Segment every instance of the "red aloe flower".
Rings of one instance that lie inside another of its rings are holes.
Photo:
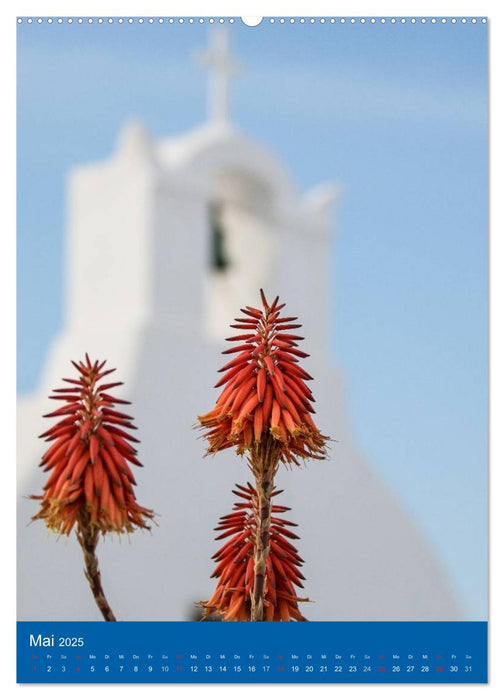
[[[233,512],[221,518],[217,531],[223,531],[216,539],[230,538],[212,558],[219,563],[211,576],[219,579],[216,590],[211,598],[201,604],[205,609],[203,619],[214,612],[225,621],[250,621],[255,576],[254,565],[254,547],[257,525],[255,514],[258,507],[257,492],[249,482],[246,487],[237,484],[233,493],[242,500],[234,504]],[[264,621],[306,621],[298,608],[298,602],[307,602],[308,598],[298,598],[294,586],[303,587],[303,576],[298,567],[304,563],[290,540],[299,538],[287,528],[296,527],[295,523],[277,516],[291,509],[284,506],[272,505],[269,532],[269,551],[266,558],[266,579],[264,591]],[[271,497],[277,496],[281,490],[271,492]]]
[[[241,310],[245,317],[236,318],[236,323],[230,326],[245,332],[226,339],[235,345],[222,353],[237,355],[218,371],[225,373],[215,387],[224,387],[213,409],[208,413],[199,417],[200,425],[208,430],[204,435],[209,444],[207,453],[215,453],[223,449],[235,446],[239,455],[257,446],[266,434],[271,435],[278,444],[280,462],[299,464],[299,458],[324,459],[326,455],[325,444],[328,438],[320,433],[312,418],[314,398],[306,382],[313,378],[299,366],[299,358],[306,358],[308,354],[298,349],[298,341],[304,338],[291,332],[301,327],[296,317],[281,316],[280,311],[286,304],[279,304],[278,296],[270,306],[260,289],[263,310],[247,306]]]
[[[130,532],[137,528],[149,528],[145,520],[153,517],[153,511],[140,506],[136,501],[133,487],[136,483],[128,462],[142,467],[136,456],[137,451],[130,443],[139,441],[125,430],[136,430],[130,416],[115,409],[116,404],[131,403],[114,397],[107,392],[123,382],[102,382],[103,378],[116,370],[104,370],[105,361],[92,363],[86,353],[85,362],[72,363],[79,373],[79,379],[63,379],[72,387],[55,389],[51,399],[64,402],[62,407],[44,416],[59,419],[55,425],[40,436],[53,444],[43,455],[40,465],[52,472],[44,487],[44,496],[31,496],[41,501],[41,508],[32,520],[43,519],[48,528],[62,534],[69,535],[74,527],[84,555],[86,575],[96,602],[105,620],[110,621],[116,620],[103,591],[96,550],[100,533],[113,532]]]
[[[131,444],[139,441],[123,429],[136,430],[129,415],[115,410],[115,404],[129,404],[130,402],[115,398],[107,392],[123,382],[100,383],[103,378],[116,370],[103,370],[106,361],[92,363],[86,353],[86,362],[73,363],[79,374],[79,379],[63,379],[73,387],[56,389],[50,398],[65,403],[62,407],[43,417],[60,418],[55,425],[40,436],[53,444],[43,455],[40,465],[52,472],[44,487],[44,495],[31,497],[42,501],[40,510],[32,519],[44,519],[47,527],[60,533],[69,534],[83,512],[87,514],[91,528],[103,532],[132,532],[136,527],[148,528],[145,518],[153,518],[153,512],[137,504],[133,487],[136,483],[128,462],[142,467],[136,456],[137,451]]]
[[[270,305],[261,289],[262,310],[247,306],[232,327],[243,332],[227,339],[234,346],[223,353],[237,355],[219,371],[225,373],[215,387],[224,387],[213,409],[198,419],[208,442],[207,455],[234,446],[238,454],[248,453],[248,463],[255,480],[255,487],[241,488],[246,502],[237,505],[239,511],[221,520],[226,535],[235,537],[217,553],[219,565],[213,575],[220,577],[216,592],[204,605],[207,615],[214,610],[225,620],[304,620],[297,607],[294,585],[301,585],[297,551],[281,536],[294,537],[272,514],[275,508],[272,504],[275,478],[279,463],[299,465],[306,458],[325,459],[327,437],[320,432],[312,419],[314,398],[306,383],[313,378],[299,366],[299,358],[307,357],[306,353],[298,349],[298,342],[304,338],[291,332],[299,327],[296,317],[282,316],[278,296]]]

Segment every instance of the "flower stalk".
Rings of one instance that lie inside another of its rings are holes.
[[[92,362],[86,353],[85,362],[72,362],[78,373],[78,378],[63,379],[70,387],[55,389],[50,399],[62,402],[62,406],[44,417],[57,418],[57,423],[39,436],[52,444],[43,455],[39,466],[51,473],[44,487],[43,495],[30,497],[41,502],[40,508],[32,520],[42,519],[49,530],[68,536],[74,528],[84,555],[86,575],[96,602],[105,620],[112,621],[116,619],[103,592],[96,551],[100,534],[133,532],[136,528],[150,529],[146,521],[153,518],[153,512],[137,504],[133,487],[136,481],[128,463],[142,467],[132,443],[140,442],[127,431],[136,430],[131,416],[117,410],[116,405],[131,403],[113,396],[108,392],[123,383],[103,381],[114,369],[104,370],[105,362]]]
[[[96,554],[96,550],[99,538],[99,531],[92,527],[89,513],[85,511],[79,512],[76,534],[79,543],[83,551],[85,564],[85,575],[90,585],[93,596],[97,606],[102,614],[105,621],[116,621],[116,618],[105,596],[101,583],[101,577],[98,560]]]
[[[251,450],[250,461],[250,467],[255,479],[255,489],[257,496],[257,504],[254,515],[256,522],[254,549],[254,584],[251,596],[251,621],[264,621],[264,610],[267,564],[270,546],[271,508],[271,495],[273,491],[275,476],[278,468],[279,456],[278,446],[273,438],[267,436],[258,445],[256,450]]]
[[[298,348],[298,342],[304,338],[291,332],[301,327],[296,318],[282,315],[284,304],[280,304],[278,296],[270,305],[261,289],[262,309],[246,306],[231,328],[239,329],[239,334],[225,339],[234,345],[223,354],[236,356],[221,368],[222,377],[215,386],[223,387],[214,408],[198,418],[208,443],[207,454],[213,454],[233,446],[239,455],[247,454],[255,484],[248,492],[250,515],[247,520],[229,518],[236,528],[229,531],[236,536],[230,542],[229,560],[223,571],[218,568],[220,580],[217,590],[210,600],[202,604],[205,609],[204,618],[211,610],[221,615],[224,620],[246,619],[251,621],[305,619],[299,612],[293,583],[300,585],[296,549],[293,561],[281,564],[293,554],[287,542],[273,542],[272,496],[275,492],[275,477],[280,463],[298,466],[307,459],[325,459],[327,438],[319,431],[312,418],[314,398],[306,383],[313,378],[299,366],[299,359],[309,356]],[[279,579],[288,584],[286,596],[276,596]],[[235,552],[234,542],[241,543],[241,549]],[[248,599],[246,605],[242,593]]]

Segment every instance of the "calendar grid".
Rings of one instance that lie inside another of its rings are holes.
[[[18,683],[186,683],[298,683],[487,683],[487,622],[317,622],[302,624],[267,623],[267,635],[263,625],[168,622],[120,622],[112,625],[96,622],[18,622]]]

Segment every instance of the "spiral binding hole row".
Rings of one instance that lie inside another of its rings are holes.
[[[288,18],[273,18],[264,18],[269,24],[295,24],[295,23],[312,25],[317,23],[324,24],[374,24],[379,25],[388,24],[454,24],[458,23],[467,24],[487,23],[487,18],[468,18],[464,17],[440,18],[433,17],[429,18],[424,17],[400,18],[391,17],[385,18],[344,18],[325,17],[311,18],[294,17]],[[104,18],[100,17],[96,18],[69,17],[65,18],[46,18],[18,17],[16,23],[39,24],[74,24],[115,24],[145,24],[186,24],[202,23],[216,24],[233,24],[238,20],[234,18],[214,18],[210,17],[200,18],[171,18],[151,18],[131,18]]]

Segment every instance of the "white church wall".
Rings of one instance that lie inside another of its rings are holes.
[[[168,172],[164,172],[159,182],[154,203],[154,239],[151,254],[152,276],[149,282],[152,286],[153,304],[150,314],[152,323],[169,328],[171,333],[182,332],[190,325],[195,329],[199,328],[204,300],[204,272],[208,253],[208,208],[204,189],[184,178],[179,178]]]
[[[146,310],[152,308],[151,287],[152,272],[150,255],[153,233],[153,198],[156,175],[151,166],[118,157],[110,162],[77,169],[70,178],[68,256],[69,265],[66,280],[68,301],[66,315],[69,324],[85,327],[97,324],[118,328],[144,321]]]

